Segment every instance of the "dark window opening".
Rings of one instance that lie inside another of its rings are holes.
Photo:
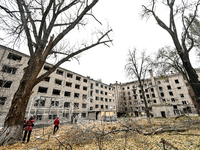
[[[70,102],[65,102],[64,105],[65,106],[63,107],[70,108]]]
[[[152,97],[155,98],[155,94],[152,94]]]
[[[171,90],[171,86],[169,85],[167,86],[168,90]]]
[[[104,99],[103,97],[100,98],[102,102]]]
[[[60,90],[54,89],[53,90],[52,94],[55,95],[60,95]]]
[[[161,87],[158,88],[160,89],[158,90],[163,91],[163,88]]]
[[[106,105],[105,108],[108,109],[108,105]]]
[[[154,92],[154,90],[155,89],[151,88],[151,92]]]
[[[9,53],[8,57],[6,58],[11,59],[15,61],[19,61],[20,62],[22,58],[23,57],[12,53]]]
[[[37,115],[36,118],[36,120],[42,120],[42,115]]]
[[[59,106],[59,101],[51,101],[51,106]]]
[[[180,97],[184,97],[184,94],[180,94]]]
[[[104,109],[104,105],[101,105],[101,109]]]
[[[62,85],[62,80],[56,79],[55,80],[55,84]]]
[[[157,81],[157,84],[161,84],[161,81]]]
[[[87,79],[83,79],[83,82],[87,83]]]
[[[87,99],[87,95],[85,94],[83,94],[82,97],[83,101],[85,99]]]
[[[181,89],[181,87],[177,87],[177,89]]]
[[[90,96],[93,96],[93,91],[90,91]]]
[[[44,99],[45,100],[37,99],[36,98],[34,105],[35,106],[45,106],[45,104],[46,100]]]
[[[11,87],[12,81],[0,80],[0,87],[9,88]]]
[[[69,118],[69,113],[63,113],[63,117]]]
[[[73,75],[69,73],[67,73],[67,77],[69,78],[73,78]]]
[[[87,108],[87,104],[83,103],[82,104],[82,108]]]
[[[164,93],[160,93],[161,97],[164,97]]]
[[[81,113],[81,118],[86,118],[86,113]]]
[[[39,87],[38,90],[39,93],[47,93],[48,88],[44,87]]]
[[[76,80],[80,81],[81,79],[81,77],[77,76],[76,76]]]
[[[153,100],[153,103],[157,103],[157,101],[155,100]]]
[[[64,97],[65,96],[70,97],[71,96],[71,92],[65,91]]]
[[[76,83],[75,87],[76,89],[80,89],[80,85],[77,85]]]
[[[74,108],[79,108],[79,103],[74,103]]]
[[[95,105],[95,108],[99,108],[99,105]]]
[[[100,91],[101,94],[103,94],[103,91]]]
[[[4,105],[7,98],[8,97],[0,97],[0,105]]]
[[[175,109],[179,109],[177,107],[177,105],[173,105],[174,110]]]
[[[95,90],[97,94],[98,92],[99,94],[99,90]]]
[[[96,83],[96,87],[97,86],[100,84]]]
[[[83,90],[87,91],[87,87],[83,86]]]
[[[146,94],[146,97],[149,98],[150,98],[149,94]]]
[[[48,69],[49,71],[51,67],[47,66],[43,66],[45,67],[43,69],[48,71]]]
[[[62,70],[58,70],[57,68],[56,74],[63,75],[64,72]]]
[[[99,97],[96,96],[95,99],[98,100],[99,100]]]
[[[163,101],[161,102],[166,103],[166,100],[164,99],[161,100]]]
[[[103,85],[101,85],[101,88],[103,88]]]
[[[105,98],[105,102],[108,102],[108,100],[109,99]]]
[[[91,83],[91,89],[93,89],[93,83]]]
[[[107,92],[105,92],[105,95],[107,95]]]
[[[173,98],[171,98],[171,102],[175,102],[175,99]]]
[[[93,107],[90,107],[90,110],[93,110]]]
[[[11,67],[4,65],[2,69],[2,72],[11,73],[11,74],[15,74],[17,70],[17,68],[13,67]]]
[[[176,84],[179,84],[179,82],[177,78],[175,81]]]
[[[79,98],[79,93],[74,93],[74,98]]]
[[[172,96],[173,96],[173,92],[169,92],[169,95]]]
[[[68,87],[72,87],[72,83],[68,82],[66,82],[66,86]]]

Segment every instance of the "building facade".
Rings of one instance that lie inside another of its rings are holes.
[[[27,118],[33,114],[38,122],[51,122],[57,117],[61,118],[63,123],[65,121],[70,121],[71,116],[78,116],[78,119],[92,119],[96,120],[105,119],[106,116],[112,117],[116,116],[116,111],[114,91],[112,86],[103,83],[70,71],[60,67],[48,77],[34,87],[34,92],[31,96],[27,107],[26,114]],[[0,122],[3,123],[8,111],[10,107],[13,96],[19,85],[20,80],[23,74],[23,70],[27,65],[29,60],[29,56],[14,50],[7,48],[3,46],[0,46],[0,68],[1,72],[0,79]],[[52,64],[45,63],[40,73],[40,75],[52,67]]]

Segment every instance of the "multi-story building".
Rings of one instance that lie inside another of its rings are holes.
[[[34,92],[31,96],[26,111],[26,116],[34,115],[37,121],[44,122],[53,121],[56,117],[60,117],[64,123],[64,121],[69,121],[71,116],[78,116],[79,119],[93,119],[95,120],[104,119],[108,116],[113,116],[125,114],[136,116],[145,115],[144,101],[138,81],[136,81],[125,83],[117,83],[108,85],[88,77],[83,76],[63,68],[60,67],[48,77],[34,87]],[[152,72],[150,69],[150,78],[144,80],[145,97],[147,101],[151,116],[158,117],[176,116],[183,113],[196,114],[196,112],[190,98],[186,84],[186,82],[180,74],[176,73],[161,78],[159,77],[154,77]],[[0,124],[2,125],[10,107],[13,96],[19,85],[20,80],[23,74],[23,70],[27,65],[29,60],[29,56],[19,52],[3,46],[0,46]],[[46,62],[40,74],[41,74],[50,69],[52,65]]]
[[[37,120],[40,120],[40,122],[45,122],[50,121],[56,118],[56,117],[60,117],[62,120],[69,121],[72,115],[74,116],[78,116],[79,119],[97,119],[95,120],[103,119],[104,116],[116,116],[116,110],[114,92],[113,87],[109,85],[103,83],[99,81],[94,80],[89,77],[86,77],[60,67],[48,77],[34,87],[34,92],[31,96],[28,104],[26,112],[26,116],[34,115]],[[7,48],[3,46],[0,46],[0,100],[0,122],[2,123],[10,107],[13,96],[19,85],[20,80],[23,74],[23,70],[27,65],[29,60],[29,56],[14,50]],[[48,70],[52,65],[46,62],[40,74],[41,74]]]
[[[158,117],[164,117],[171,116],[171,117],[185,113],[192,114],[196,114],[196,112],[191,100],[190,95],[189,97],[188,90],[186,85],[186,81],[183,78],[179,73],[175,73],[162,78],[160,77],[154,77],[151,69],[150,72],[150,78],[144,80],[144,85],[143,85],[145,93],[145,97],[151,114],[151,116]],[[134,116],[145,115],[145,110],[144,99],[138,81],[134,81],[134,82],[125,83],[121,84],[115,83],[117,84],[113,84],[115,91],[115,93],[118,93],[118,97],[116,97],[117,101],[117,105],[116,103],[118,115],[127,113],[130,115]]]

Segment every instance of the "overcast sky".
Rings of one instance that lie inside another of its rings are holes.
[[[142,9],[142,5],[146,4],[146,0],[139,0],[135,1],[131,0],[100,0],[93,9],[94,14],[99,20],[103,22],[107,21],[113,30],[112,36],[113,38],[113,44],[109,48],[105,46],[99,46],[85,52],[81,56],[80,60],[80,64],[75,60],[65,63],[64,67],[69,70],[85,76],[89,76],[96,80],[101,78],[102,82],[107,84],[114,83],[117,81],[122,83],[127,82],[132,80],[125,77],[124,68],[127,56],[128,49],[131,49],[135,47],[139,49],[146,49],[147,52],[152,53],[165,45],[169,45],[173,46],[173,43],[168,33],[162,29],[158,26],[153,18],[142,20],[139,15]],[[157,8],[158,11],[161,10],[161,14],[160,12],[158,17],[167,19],[167,8]],[[102,24],[106,27],[108,24]]]

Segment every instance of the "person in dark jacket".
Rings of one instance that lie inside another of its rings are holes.
[[[25,134],[24,132],[23,143],[24,143],[28,132],[28,137],[27,142],[31,141],[30,140],[30,136],[33,129],[33,122],[35,122],[35,120],[33,116],[31,116],[29,120],[26,121]]]
[[[26,118],[24,118],[23,129],[22,131],[24,131],[24,130],[26,126]]]
[[[60,120],[59,122],[58,116],[54,122],[54,129],[53,134],[55,134],[55,133],[59,128]]]

